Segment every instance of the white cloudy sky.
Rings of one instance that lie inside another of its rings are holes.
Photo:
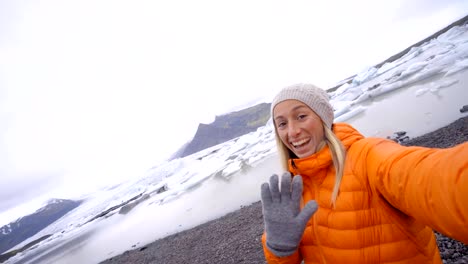
[[[0,212],[62,184],[69,184],[82,188],[134,175],[139,176],[146,168],[167,157],[193,136],[199,123],[211,123],[215,116],[268,98],[281,87],[297,82],[313,82],[325,88],[408,47],[468,13],[468,1],[439,1],[407,0],[309,1],[241,0],[232,1],[214,0],[189,1],[185,0],[153,1],[83,0],[79,1],[59,0],[29,1],[1,0],[0,8]]]

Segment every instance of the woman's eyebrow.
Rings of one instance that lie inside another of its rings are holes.
[[[290,112],[296,111],[302,108],[308,108],[307,106],[303,105],[300,105],[293,107]],[[285,118],[281,115],[274,117],[274,120],[279,120],[277,119]]]
[[[284,119],[283,116],[278,116],[273,119],[275,120]]]

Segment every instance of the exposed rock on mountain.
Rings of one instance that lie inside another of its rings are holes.
[[[47,205],[41,208],[32,214],[20,218],[15,221],[0,228],[0,254],[8,250],[34,235],[72,210],[81,204],[81,201],[77,201],[61,199],[52,199],[47,204]]]
[[[254,131],[258,128],[266,124],[270,117],[270,109],[271,103],[263,103],[235,112],[230,113],[216,117],[214,122],[210,124],[200,124],[192,141],[185,145],[183,149],[178,151],[172,158],[184,157],[210,147]]]

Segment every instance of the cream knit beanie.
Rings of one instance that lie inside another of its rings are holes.
[[[272,102],[271,107],[271,115],[273,119],[273,111],[275,106],[279,103],[286,100],[293,99],[297,100],[302,102],[308,106],[320,117],[327,127],[331,129],[334,118],[334,113],[332,105],[329,102],[329,97],[326,91],[315,86],[311,84],[307,84],[299,83],[283,88],[275,97]]]

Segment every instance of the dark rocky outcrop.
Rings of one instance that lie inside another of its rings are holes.
[[[409,140],[409,136],[406,135],[406,131],[397,131],[399,132],[395,132],[390,136],[386,138],[389,139],[390,139],[398,143],[402,143],[408,140]]]
[[[143,201],[148,199],[150,196],[150,195],[146,193],[137,199],[133,201],[128,203],[120,208],[119,213],[120,214],[126,214],[129,212],[139,204]]]
[[[143,196],[143,192],[131,198],[130,199],[119,204],[111,207],[105,210],[88,220],[85,224],[92,222],[102,217],[107,217],[116,213],[119,209],[119,213],[122,208]],[[122,214],[125,214],[129,212],[134,206],[129,206],[122,210]]]
[[[173,155],[173,158],[185,157],[199,151],[235,138],[254,131],[258,128],[266,124],[270,117],[270,109],[271,103],[263,103],[235,112],[230,113],[216,117],[214,122],[210,124],[200,124],[192,141],[185,145],[183,150],[177,151],[178,155]]]
[[[468,105],[464,105],[460,110],[461,114],[462,113],[468,112]]]

